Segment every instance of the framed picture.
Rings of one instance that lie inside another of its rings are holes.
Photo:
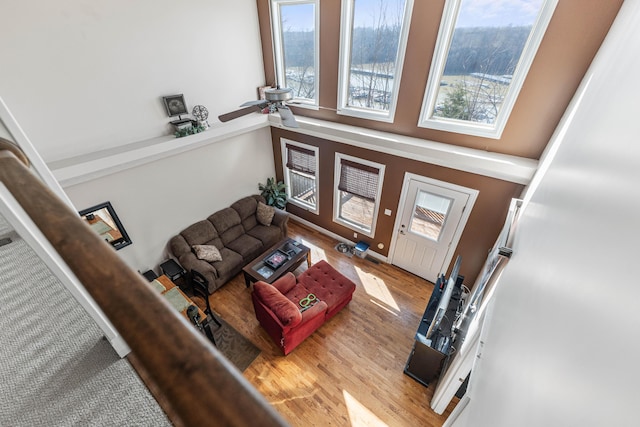
[[[188,114],[183,94],[177,94],[179,95],[164,96],[163,99],[166,111],[169,117],[182,115],[183,114]]]
[[[110,244],[117,250],[118,250],[133,243],[132,242],[115,212],[110,202],[108,201],[79,212],[82,220],[87,222],[92,229],[103,239]]]
[[[289,260],[289,258],[286,253],[285,253],[279,249],[274,252],[264,259],[264,263],[273,269],[276,270]]]

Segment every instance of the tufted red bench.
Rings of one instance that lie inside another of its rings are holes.
[[[271,285],[260,281],[255,283],[252,294],[252,299],[257,319],[261,325],[286,355],[323,324],[348,304],[351,299],[356,286],[352,281],[340,273],[325,261],[321,260],[308,269],[297,278],[290,272],[277,280]],[[302,310],[299,302],[310,295],[314,294],[319,301],[307,309]]]

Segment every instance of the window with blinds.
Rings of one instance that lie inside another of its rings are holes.
[[[334,196],[334,221],[373,238],[374,233],[384,172],[384,165],[356,158],[342,154],[336,152],[336,175],[335,179],[336,185]]]
[[[308,145],[284,139],[281,139],[281,146],[284,169],[284,173],[288,202],[296,205],[318,214],[317,191],[318,151],[318,147]]]

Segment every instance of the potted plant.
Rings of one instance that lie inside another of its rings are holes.
[[[258,187],[261,194],[265,199],[267,205],[282,209],[286,206],[287,200],[286,190],[286,186],[283,181],[276,182],[275,178],[272,177],[267,179],[266,184],[259,183]]]

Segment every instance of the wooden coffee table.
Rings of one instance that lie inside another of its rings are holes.
[[[250,263],[243,268],[243,272],[246,285],[248,288],[252,282],[263,281],[270,284],[288,272],[291,272],[300,266],[305,259],[306,259],[309,268],[311,266],[310,249],[301,243],[290,238],[286,238],[276,244],[260,255]],[[284,258],[282,264],[269,265],[269,258],[276,253],[272,260],[278,261],[278,258]]]

